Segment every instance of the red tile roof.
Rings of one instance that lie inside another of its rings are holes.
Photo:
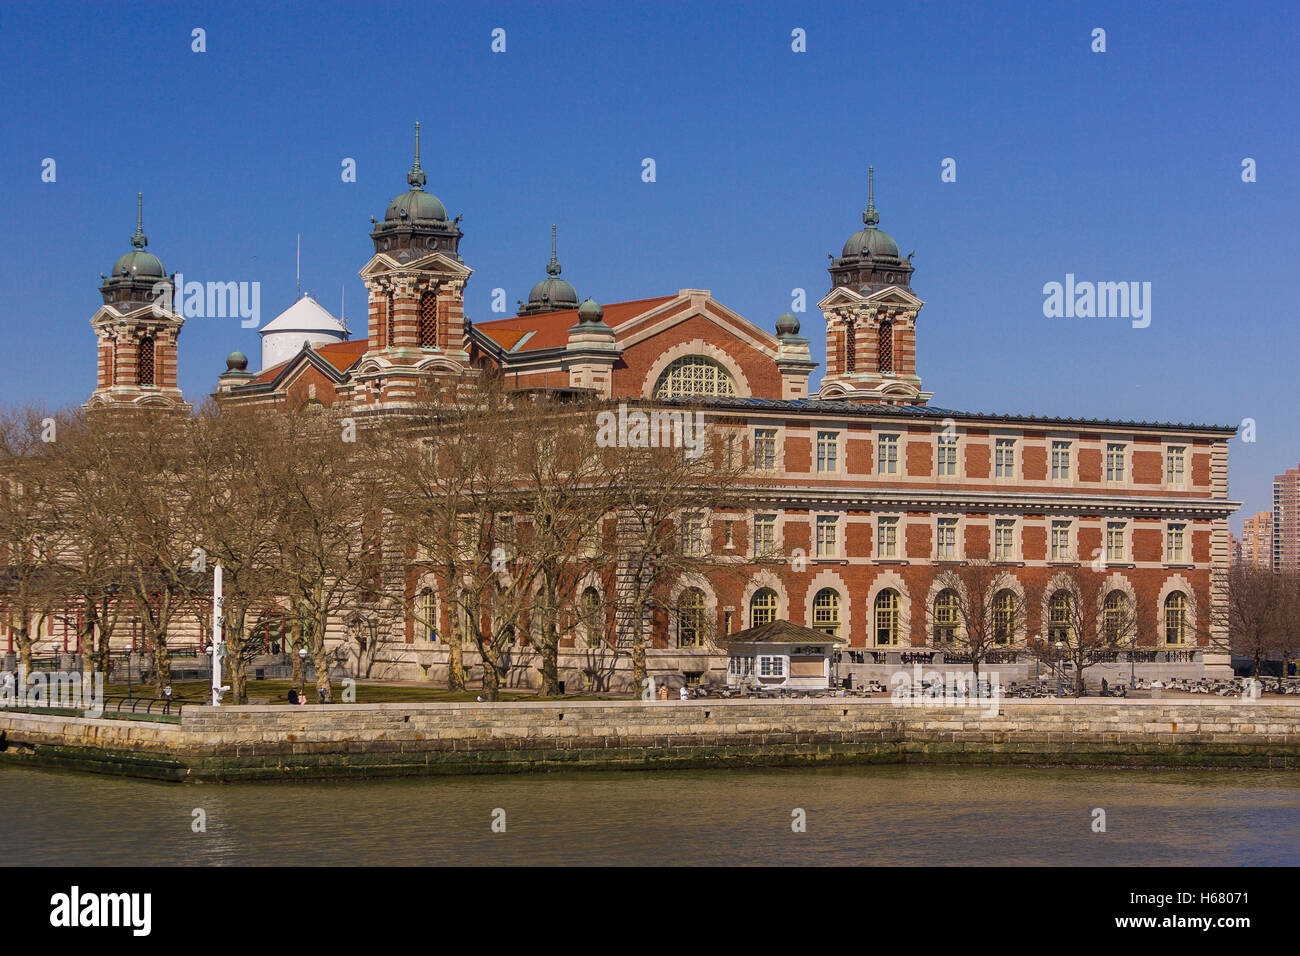
[[[474,323],[474,328],[481,331],[504,349],[510,350],[530,332],[534,333],[523,345],[522,351],[561,347],[568,343],[568,330],[578,322],[576,309],[567,310]],[[629,319],[647,312],[675,299],[677,295],[658,297],[610,304],[603,306],[605,324],[614,327]]]
[[[312,347],[313,350],[339,372],[344,372],[353,365],[368,348],[368,339],[358,339]],[[249,384],[270,383],[289,364],[298,358],[299,353],[293,358],[263,371]]]

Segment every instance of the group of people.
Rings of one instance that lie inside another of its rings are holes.
[[[291,686],[288,691],[287,696],[288,702],[292,705],[305,705],[309,702],[305,692],[299,693],[298,689]],[[326,704],[326,691],[322,688],[318,690],[321,704]]]

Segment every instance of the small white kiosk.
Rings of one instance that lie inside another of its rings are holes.
[[[830,688],[831,660],[835,647],[847,642],[819,631],[783,620],[778,620],[729,635],[724,640],[728,655],[727,680],[728,687],[738,689],[780,689],[804,691],[826,690]]]

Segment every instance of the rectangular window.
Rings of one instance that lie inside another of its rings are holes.
[[[1009,479],[1015,477],[1014,457],[1015,453],[1015,440],[1010,438],[997,438],[995,444],[995,477]]]
[[[1070,522],[1066,520],[1054,520],[1051,524],[1051,561],[1065,561],[1070,560]]]
[[[941,436],[938,441],[937,452],[937,475],[943,477],[955,477],[957,473],[957,438],[953,436]]]
[[[1184,482],[1185,448],[1180,446],[1170,446],[1166,452],[1166,483],[1173,486],[1181,486]]]
[[[937,520],[936,539],[936,557],[940,559],[951,560],[956,558],[956,544],[957,518],[941,518]]]
[[[1125,457],[1126,445],[1119,443],[1108,443],[1106,447],[1106,482],[1125,482]]]
[[[838,557],[837,520],[835,516],[821,515],[816,517],[816,556],[820,558]]]
[[[704,533],[705,523],[702,517],[696,516],[688,516],[683,518],[682,525],[682,551],[685,556],[700,556],[704,554],[705,548]]]
[[[1185,525],[1181,524],[1169,524],[1167,531],[1167,563],[1183,563],[1184,556]]]
[[[879,517],[877,524],[877,535],[878,539],[877,558],[897,558],[897,543],[898,517]]]
[[[821,473],[832,473],[838,471],[838,436],[837,432],[819,431],[817,435],[817,471]]]
[[[1116,562],[1126,560],[1125,533],[1125,522],[1108,522],[1106,528],[1106,561]]]
[[[784,677],[784,658],[777,656],[759,656],[759,672],[760,676],[778,678]]]
[[[754,466],[756,470],[765,471],[774,471],[776,467],[776,429],[764,428],[757,428],[754,433]]]
[[[1011,519],[996,519],[995,524],[995,546],[994,551],[996,560],[1010,561],[1015,559],[1014,537],[1015,521]]]
[[[754,553],[756,557],[766,557],[776,553],[776,515],[754,515]]]
[[[883,475],[895,475],[898,471],[898,435],[880,435],[878,441],[878,450],[877,473]]]
[[[1068,480],[1070,476],[1071,443],[1067,441],[1053,441],[1051,456],[1051,475],[1053,480]]]

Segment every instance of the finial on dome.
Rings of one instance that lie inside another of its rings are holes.
[[[419,134],[420,124],[417,120],[415,124],[415,140],[414,159],[412,168],[407,178],[409,185],[414,189],[422,189],[427,180],[426,176],[420,165],[420,157]]]
[[[132,246],[138,249],[144,249],[147,245],[147,236],[143,233],[142,226],[142,193],[138,193],[137,226],[135,233],[131,238],[131,242]]]
[[[596,324],[602,322],[603,318],[603,309],[594,299],[590,297],[582,303],[578,310],[578,318],[580,323]]]
[[[787,312],[778,318],[776,325],[776,329],[779,335],[797,335],[800,330],[800,324],[797,318],[791,312]]]
[[[551,276],[559,276],[561,273],[561,267],[556,257],[556,224],[552,223],[552,253],[550,261],[546,268],[547,274]]]
[[[869,228],[873,228],[880,222],[880,217],[874,205],[874,166],[869,165],[869,196],[867,208],[863,215],[863,221]]]

